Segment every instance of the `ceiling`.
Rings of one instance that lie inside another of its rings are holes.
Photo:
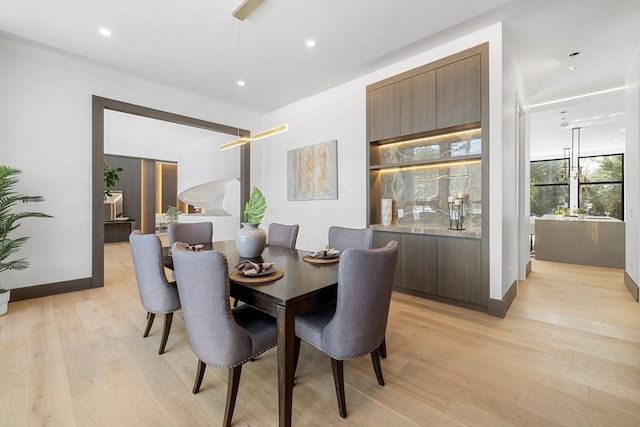
[[[624,74],[640,39],[640,1],[539,0],[266,0],[243,22],[231,16],[241,0],[127,0],[0,0],[0,33],[5,37],[27,40],[129,72],[139,76],[251,110],[264,113],[324,90],[469,32],[500,21],[504,22],[504,39],[515,55],[524,78],[531,105],[624,85]],[[594,123],[597,117],[610,117],[603,125],[615,127],[618,139],[624,124],[624,99],[620,91],[619,96],[607,95],[610,102],[600,102],[596,98],[531,108],[533,127],[540,116],[549,116],[542,120],[551,133],[538,132],[536,138],[547,143],[566,136],[560,127],[560,111],[568,110],[567,119],[572,123]],[[569,53],[580,52],[573,62],[579,67],[575,73],[569,70]],[[114,33],[110,39],[97,34],[99,27],[107,27]],[[317,44],[313,49],[305,46],[306,39],[314,39]],[[235,84],[240,78],[247,83],[243,88]]]

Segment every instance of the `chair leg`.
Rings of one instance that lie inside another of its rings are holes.
[[[383,386],[385,385],[381,367],[380,360],[380,349],[378,348],[371,352],[371,357],[374,369],[379,385]]]
[[[223,424],[226,427],[231,426],[232,419],[241,375],[242,367],[244,365],[240,365],[229,369],[225,412]]]
[[[337,398],[340,416],[343,419],[347,417],[344,385],[343,364],[343,360],[338,360],[331,358],[332,363],[332,367]]]
[[[387,356],[386,341],[386,337],[385,337],[379,347],[380,353],[380,357],[386,360]]]
[[[168,338],[172,323],[173,313],[174,312],[165,314],[163,333],[163,334],[158,354],[162,354],[164,353]]]
[[[193,394],[197,394],[199,392],[206,368],[206,363],[202,362],[204,361],[199,360],[198,365],[195,382],[193,388],[192,392]]]
[[[235,298],[233,304],[233,306],[234,308],[238,306],[238,300],[239,299]]]
[[[147,312],[147,320],[148,318],[147,324],[145,330],[143,334],[143,337],[147,337],[148,336],[153,323],[155,318],[155,314],[153,313]]]

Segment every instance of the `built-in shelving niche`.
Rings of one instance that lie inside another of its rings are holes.
[[[466,214],[465,229],[480,231],[482,210],[481,190],[482,152],[481,128],[479,126],[472,129],[398,142],[370,144],[371,224],[381,223],[380,208],[380,199],[393,199],[393,215],[392,224],[430,227],[449,227],[448,199],[462,193],[467,195],[465,209]]]

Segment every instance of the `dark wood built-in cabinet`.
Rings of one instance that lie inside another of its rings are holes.
[[[392,240],[399,241],[399,252],[394,285],[397,290],[404,290],[429,296],[434,296],[486,306],[488,301],[488,293],[483,290],[482,284],[481,239],[438,236],[418,234],[375,231],[374,236],[374,247],[382,247]]]
[[[400,92],[400,135],[403,136],[436,129],[437,125],[436,104],[436,71],[429,71],[399,82]]]
[[[480,308],[488,306],[489,297],[488,214],[489,209],[488,150],[489,123],[488,104],[488,44],[484,44],[367,86],[367,127],[369,182],[368,195],[368,222],[375,231],[375,246],[380,247],[392,239],[400,243],[395,282],[396,289]],[[448,200],[461,192],[467,196],[465,230],[451,230]],[[387,225],[381,225],[381,198],[393,199],[393,221]]]
[[[481,240],[475,239],[444,237],[437,237],[437,268],[438,284],[437,295],[457,300],[486,306],[488,302],[488,295],[482,292],[481,279],[482,266],[481,259]]]
[[[370,140],[380,140],[394,137],[400,135],[400,125],[399,110],[400,106],[399,95],[399,88],[397,82],[369,92],[369,100],[368,107]]]
[[[480,54],[474,56],[457,61],[437,69],[437,128],[441,129],[481,121],[481,89]]]

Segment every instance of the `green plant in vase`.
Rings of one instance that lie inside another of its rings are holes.
[[[111,192],[111,188],[115,187],[119,181],[120,177],[119,178],[119,173],[123,171],[123,167],[118,167],[114,168],[110,166],[105,163],[104,166],[104,192],[103,197],[106,202],[107,198],[112,196]]]
[[[8,259],[18,252],[29,238],[25,236],[12,238],[12,232],[18,228],[21,224],[21,219],[32,217],[51,218],[50,215],[38,212],[26,211],[15,212],[14,209],[18,204],[40,202],[45,200],[40,196],[28,196],[15,192],[15,186],[19,181],[18,175],[22,172],[18,169],[4,165],[0,165],[0,273],[9,270],[25,270],[29,265],[28,261],[24,258]],[[7,303],[9,299],[9,290],[5,289],[0,286],[0,315],[6,313],[7,309]]]
[[[166,212],[165,211],[165,216],[168,222],[176,222],[178,219],[179,213],[176,207],[174,206],[168,206]]]
[[[241,257],[246,258],[258,258],[262,253],[266,245],[266,232],[262,229],[258,227],[264,216],[266,211],[267,205],[265,197],[257,187],[253,187],[249,200],[246,202],[244,212],[244,221],[241,228],[236,232],[235,241],[237,250]]]

